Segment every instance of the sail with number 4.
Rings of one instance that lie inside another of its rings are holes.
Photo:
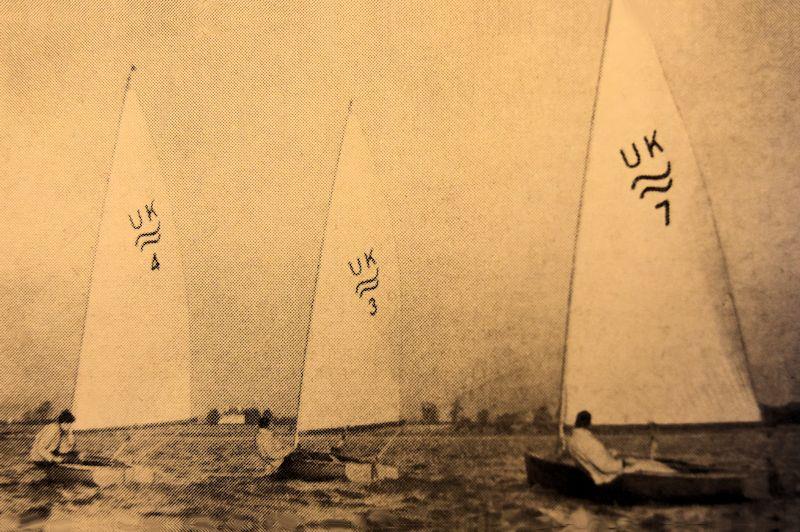
[[[176,245],[176,232],[158,164],[135,90],[129,87],[126,91],[111,172],[109,177],[90,283],[88,305],[73,401],[77,429],[124,427],[186,420],[191,417],[189,372],[188,315],[182,264]]]
[[[351,113],[347,119],[331,196],[315,292],[300,395],[297,430],[301,432],[397,422],[400,418],[399,387],[396,371],[394,322],[397,302],[398,278],[394,247],[384,193],[378,180],[366,140],[356,116]]]
[[[611,8],[596,100],[581,206],[566,339],[561,412],[561,422],[571,424],[579,410],[590,410],[594,423],[615,425],[724,423],[758,421],[760,415],[749,379],[744,344],[710,200],[688,136],[663,73],[656,51],[631,4],[623,0],[615,0]]]

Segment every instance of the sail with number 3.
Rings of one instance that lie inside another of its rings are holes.
[[[299,404],[297,433],[320,430],[399,422],[400,415],[395,332],[398,280],[395,250],[384,193],[378,179],[365,137],[355,114],[350,113],[347,119],[331,196],[313,305]]]

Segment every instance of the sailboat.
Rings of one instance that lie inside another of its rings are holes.
[[[364,134],[350,104],[342,138],[336,171],[331,190],[324,236],[321,245],[301,382],[295,438],[296,449],[302,437],[317,433],[338,433],[343,430],[400,423],[400,409],[395,334],[398,276],[388,211]],[[297,449],[283,463],[277,475],[308,480],[346,480],[367,481],[397,477],[397,468],[378,463],[377,459],[359,459]]]
[[[559,435],[563,446],[565,425],[572,422],[579,411],[589,411],[595,424],[625,427],[649,424],[692,427],[713,424],[759,423],[760,416],[746,363],[746,348],[710,199],[683,123],[663,73],[655,49],[633,6],[624,0],[610,0],[583,177],[570,280],[564,344],[559,425]],[[673,473],[622,473],[608,484],[598,485],[572,461],[526,454],[528,482],[572,495],[627,501],[649,500],[694,502],[736,499],[744,496],[744,474],[724,471],[674,460],[660,460],[674,469]]]
[[[176,245],[176,229],[143,113],[129,75],[126,87],[111,171],[108,178],[90,282],[82,342],[72,404],[76,433],[187,421],[191,417],[187,302],[181,260]],[[92,457],[75,464],[57,464],[48,468],[47,474],[53,480],[105,485],[131,481],[146,482],[152,479],[152,471],[124,463],[114,458]]]

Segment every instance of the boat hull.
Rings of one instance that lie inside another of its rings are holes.
[[[47,478],[52,482],[67,484],[83,484],[102,487],[124,483],[125,479],[125,467],[103,466],[89,466],[78,464],[58,464],[49,467],[46,472]]]
[[[682,462],[664,460],[678,472],[669,474],[642,472],[624,473],[608,484],[596,485],[588,474],[576,465],[527,453],[525,458],[528,481],[531,486],[537,485],[570,496],[604,502],[631,504],[650,502],[677,504],[708,504],[734,502],[745,500],[745,475],[722,472]]]
[[[132,466],[105,459],[97,460],[88,460],[81,463],[73,463],[51,464],[43,466],[47,479],[52,482],[66,484],[82,484],[101,487],[123,484],[152,484],[156,478],[153,470],[139,466]]]
[[[339,458],[329,453],[293,453],[286,457],[283,463],[276,473],[276,477],[284,479],[294,479],[314,482],[347,481],[365,483],[389,479],[397,479],[399,475],[395,467],[382,464],[373,463],[347,458]]]

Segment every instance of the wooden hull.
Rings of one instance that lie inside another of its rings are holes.
[[[530,485],[537,485],[569,496],[594,500],[600,502],[612,502],[624,504],[633,504],[647,502],[678,504],[708,504],[734,502],[745,500],[745,475],[717,471],[683,462],[664,460],[678,472],[669,474],[640,472],[622,474],[609,484],[596,485],[588,474],[574,464],[539,457],[528,453],[525,458],[528,481]]]
[[[284,479],[292,479],[315,482],[344,481],[367,483],[379,480],[392,479],[397,479],[399,475],[397,469],[391,466],[360,461],[353,459],[341,459],[327,453],[293,453],[288,455],[276,473],[276,477]]]
[[[81,463],[74,463],[51,464],[44,467],[47,478],[52,482],[70,484],[82,484],[101,487],[124,484],[151,484],[155,478],[154,472],[150,469],[138,466],[131,466],[106,459],[97,459],[95,460],[88,460]]]
[[[103,466],[89,466],[78,464],[58,464],[48,467],[46,473],[48,479],[53,482],[72,484],[83,484],[102,487],[124,483],[125,479],[125,467]]]

